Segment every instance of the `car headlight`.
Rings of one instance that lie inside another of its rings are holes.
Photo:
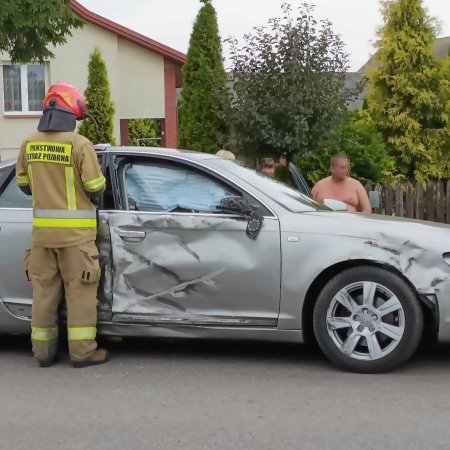
[[[443,257],[447,264],[450,266],[450,253],[447,253],[443,254]]]

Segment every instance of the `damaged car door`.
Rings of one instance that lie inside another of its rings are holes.
[[[113,320],[117,322],[178,323],[197,325],[264,326],[275,327],[278,319],[280,296],[280,232],[278,219],[254,198],[250,199],[261,212],[260,216],[266,216],[260,231],[254,239],[248,236],[249,221],[247,216],[220,210],[222,198],[248,195],[219,176],[181,159],[116,155],[110,165],[121,211],[110,212],[109,219],[114,266],[113,291]]]

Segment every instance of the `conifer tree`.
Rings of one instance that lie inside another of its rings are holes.
[[[146,119],[131,119],[128,121],[129,137],[129,145],[134,146],[141,146],[160,147],[160,138],[161,134],[160,127],[160,120],[154,119],[144,118]]]
[[[448,76],[445,72],[442,61],[433,55],[433,43],[436,37],[436,28],[433,19],[429,17],[420,0],[382,1],[384,24],[379,31],[378,51],[375,57],[376,66],[369,70],[369,90],[367,100],[367,111],[384,137],[388,151],[395,159],[395,174],[404,179],[424,181],[449,176],[448,168],[450,127],[450,93]]]
[[[88,85],[84,93],[88,112],[94,117],[95,121],[87,119],[83,121],[78,132],[89,139],[94,143],[106,143],[115,144],[113,132],[113,123],[115,108],[110,97],[110,90],[106,66],[100,51],[97,47],[91,54],[88,67]]]
[[[196,18],[190,40],[186,61],[182,69],[183,85],[179,107],[179,146],[183,148],[208,152],[214,152],[220,148],[220,140],[225,130],[222,107],[226,81],[226,75],[223,67],[222,48],[218,28],[216,12],[210,0],[200,0],[203,4]]]

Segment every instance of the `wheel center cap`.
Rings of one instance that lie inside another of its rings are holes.
[[[373,323],[374,319],[373,318],[373,314],[367,309],[363,309],[361,313],[355,318],[356,321],[360,322],[361,326],[366,327],[370,327]]]

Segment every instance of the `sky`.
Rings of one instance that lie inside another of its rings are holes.
[[[201,4],[199,0],[78,0],[83,6],[100,15],[184,53],[187,52],[193,24]],[[315,5],[315,17],[332,21],[334,33],[340,34],[346,46],[351,71],[356,71],[365,63],[374,52],[373,44],[376,39],[376,29],[381,25],[380,0],[289,0],[294,7],[306,2]],[[254,27],[267,25],[268,19],[281,16],[281,5],[286,0],[212,0],[217,13],[220,34],[222,39],[232,36],[241,39],[244,34],[252,32]],[[423,0],[423,4],[428,10],[429,14],[437,18],[441,24],[440,36],[450,36],[450,0]],[[223,44],[225,63],[227,67],[228,46]]]

